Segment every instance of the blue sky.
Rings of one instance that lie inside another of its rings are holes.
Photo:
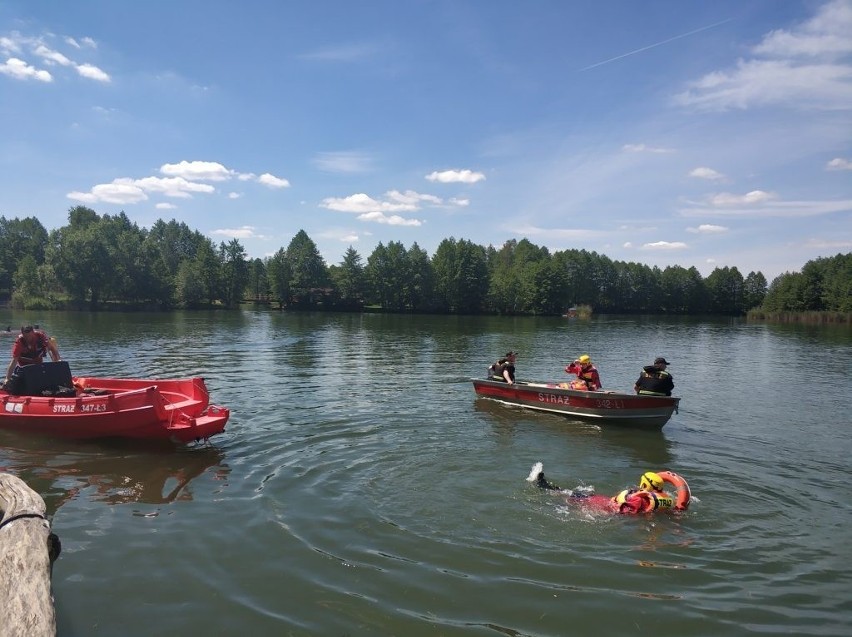
[[[144,228],[158,219],[182,221],[218,242],[238,238],[252,258],[271,255],[303,228],[329,264],[339,263],[350,244],[366,259],[379,242],[417,243],[431,255],[448,236],[494,246],[522,237],[553,250],[583,248],[620,260],[657,265],[696,266],[706,277],[715,267],[736,266],[743,274],[760,269],[770,280],[782,272],[799,270],[810,259],[852,251],[852,0],[581,1],[435,0],[383,1],[49,1],[4,0],[0,5],[0,213],[8,218],[37,216],[48,230],[65,225],[69,208],[84,204],[105,215],[123,212]]]

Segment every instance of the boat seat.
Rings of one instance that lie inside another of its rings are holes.
[[[180,401],[169,401],[167,395],[162,396],[166,399],[166,409],[170,409],[181,410],[185,408],[197,405],[199,401],[194,399],[188,399]]]

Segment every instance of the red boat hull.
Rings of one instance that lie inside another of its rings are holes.
[[[603,391],[582,391],[562,388],[556,383],[519,382],[512,384],[497,381],[472,379],[477,396],[492,399],[526,408],[560,414],[604,425],[616,425],[655,430],[661,429],[678,409],[680,397],[650,396]]]
[[[148,380],[96,378],[75,378],[76,396],[70,397],[38,396],[15,396],[0,390],[0,428],[55,437],[80,439],[93,438],[128,438],[188,442],[207,438],[223,431],[231,412],[227,408],[209,404],[209,394],[202,378],[169,380],[153,379]]]

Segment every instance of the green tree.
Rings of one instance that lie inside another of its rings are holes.
[[[406,304],[413,310],[423,310],[432,307],[434,300],[434,274],[428,253],[415,242],[407,253],[408,286],[406,292]]]
[[[764,275],[760,272],[755,272],[751,271],[747,276],[744,282],[743,289],[743,309],[748,310],[761,306],[766,295],[767,291],[767,281]]]
[[[360,307],[364,300],[366,288],[366,279],[362,259],[358,252],[350,245],[345,253],[342,261],[338,267],[334,269],[332,280],[337,289],[343,304],[348,307]]]
[[[743,278],[736,267],[715,268],[707,278],[705,282],[710,298],[710,312],[732,315],[742,314],[744,305],[743,293],[744,285]]]
[[[226,243],[222,242],[219,247],[219,258],[221,263],[222,283],[224,295],[223,300],[227,308],[236,308],[244,297],[249,280],[249,275],[245,249],[236,238]]]
[[[257,299],[266,299],[269,294],[269,286],[268,275],[265,262],[261,258],[256,258],[248,262],[248,294],[250,298]]]
[[[83,302],[88,301],[91,307],[96,308],[101,299],[104,290],[109,288],[113,279],[113,264],[111,260],[111,251],[99,229],[100,217],[92,210],[78,205],[69,211],[69,225],[50,232],[45,255],[46,261],[56,274],[57,279],[74,301]]]
[[[383,308],[398,311],[403,311],[408,309],[407,301],[411,285],[409,265],[407,251],[401,242],[389,242],[386,247],[381,242],[368,258],[365,274],[376,297]]]
[[[786,272],[775,278],[769,287],[762,308],[770,312],[793,311],[804,311],[807,283],[805,277],[799,272]]]
[[[27,256],[31,256],[36,265],[43,264],[45,257],[45,251],[48,241],[48,233],[38,219],[31,217],[23,219],[10,219],[0,216],[0,290],[11,290],[13,283],[12,278],[18,269],[20,261]]]
[[[292,270],[286,250],[281,247],[267,263],[267,270],[270,290],[272,295],[279,303],[279,307],[283,307],[291,302],[291,292]]]
[[[214,305],[217,300],[223,300],[226,294],[222,261],[212,241],[206,238],[198,247],[196,254],[192,262],[197,271],[209,305]]]
[[[457,240],[449,238],[440,243],[432,260],[435,277],[436,298],[439,308],[445,311],[461,313],[478,313],[484,309],[489,286],[485,249],[467,240]]]
[[[155,247],[166,270],[171,277],[175,276],[181,263],[195,258],[199,247],[208,240],[200,232],[191,230],[185,222],[178,222],[174,219],[168,222],[157,220],[153,225],[147,235],[146,241]]]
[[[313,304],[314,292],[321,290],[329,285],[329,278],[326,265],[317,247],[304,230],[300,230],[293,238],[288,246],[286,253],[290,265],[291,273],[290,290],[292,295],[299,298],[301,304]]]
[[[175,297],[179,306],[184,308],[193,309],[202,306],[205,301],[209,296],[205,282],[198,261],[193,260],[184,260],[179,263],[177,272],[175,278]]]
[[[838,254],[834,257],[826,259],[822,289],[823,306],[825,310],[841,312],[852,312],[852,252],[844,254]]]

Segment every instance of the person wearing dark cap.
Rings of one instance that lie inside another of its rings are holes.
[[[515,383],[515,364],[517,352],[508,351],[505,356],[499,359],[489,367],[489,378],[492,380],[502,381],[511,384]]]
[[[49,354],[53,362],[61,360],[55,340],[50,338],[45,332],[30,325],[21,327],[21,334],[17,336],[12,347],[11,359],[6,374],[6,382],[12,377],[14,372],[24,366],[43,362],[44,357]]]
[[[645,366],[634,388],[637,394],[642,395],[658,395],[671,396],[674,385],[672,375],[666,369],[669,363],[664,357],[659,357],[654,360],[654,364],[649,366]]]

